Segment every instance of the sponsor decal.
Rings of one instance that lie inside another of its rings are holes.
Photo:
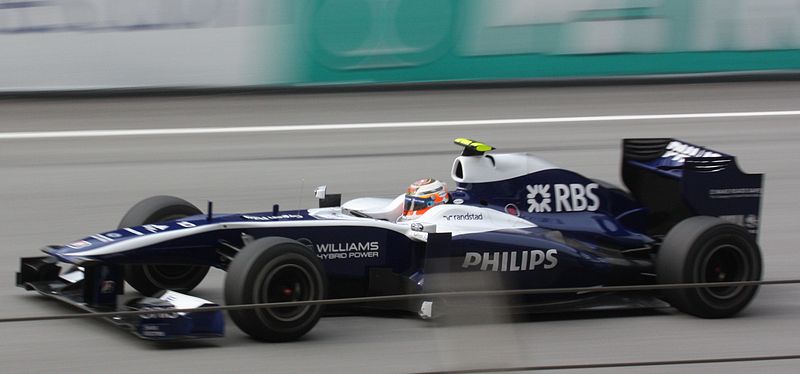
[[[722,215],[718,217],[729,222],[743,227],[747,229],[751,233],[756,234],[759,224],[759,219],[757,215],[753,214],[746,215]]]
[[[378,258],[380,255],[380,244],[376,241],[369,242],[356,242],[334,243],[316,244],[315,247],[318,257],[323,260],[344,259]]]
[[[465,214],[443,215],[443,217],[448,221],[476,221],[484,219],[482,213],[478,214],[470,213]]]
[[[91,246],[91,243],[85,240],[81,240],[79,241],[73,242],[66,245],[68,247],[74,249],[78,249],[86,247]]]
[[[464,203],[464,200],[460,198],[458,198],[453,200],[453,204],[459,205]]]
[[[467,269],[478,269],[482,271],[508,272],[542,270],[547,270],[555,268],[558,264],[557,253],[557,249],[549,249],[545,251],[540,250],[505,251],[487,252],[467,252],[461,267]]]
[[[550,205],[551,203],[550,185],[535,185],[533,186],[529,185],[526,187],[529,192],[527,196],[529,205],[528,212],[550,212],[551,210]]]
[[[528,212],[536,212],[540,213],[547,212],[565,212],[596,211],[600,205],[600,198],[594,193],[600,186],[596,183],[591,183],[586,185],[574,183],[572,184],[545,184],[529,185],[526,187],[528,192],[527,196]]]
[[[141,332],[143,336],[154,337],[162,337],[167,336],[165,332],[161,331],[161,327],[158,325],[144,324],[140,326],[142,330]]]
[[[282,214],[284,215],[266,216],[262,216],[242,215],[241,217],[248,220],[261,221],[269,221],[289,219],[302,219],[303,217],[302,215],[292,214]]]
[[[759,224],[759,220],[757,216],[753,214],[749,214],[751,215],[746,215],[744,218],[744,227],[748,228],[749,229],[753,229],[757,228]]]
[[[161,309],[166,309],[164,308],[156,308],[146,307],[141,309],[141,311],[153,311],[153,313],[140,314],[140,319],[175,319],[179,318],[179,313],[175,312],[157,312]]]
[[[114,232],[110,232],[102,235],[112,239],[116,239],[122,237],[122,235],[118,233]]]
[[[98,235],[92,235],[91,237],[103,243],[107,243],[115,241],[114,240],[101,234],[96,234]]]
[[[115,282],[110,280],[107,280],[102,282],[101,286],[100,291],[103,294],[107,294],[114,293],[116,288]]]
[[[721,157],[721,154],[699,147],[690,145],[677,141],[672,141],[667,145],[665,153],[662,156],[662,158],[670,158],[671,160],[679,163],[683,163],[687,157]]]
[[[142,226],[142,228],[152,233],[154,233],[162,231],[169,229],[169,226],[165,225],[151,224],[147,225]]]
[[[125,230],[138,236],[143,236],[144,234],[134,229],[130,228],[125,228]]]
[[[709,197],[713,199],[743,198],[760,197],[761,193],[761,188],[724,188],[720,189],[709,189]]]

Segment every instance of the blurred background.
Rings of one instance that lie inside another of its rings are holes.
[[[0,2],[0,89],[7,91],[153,87],[207,87],[389,83],[479,80],[504,80],[793,70],[800,64],[800,7],[795,0],[308,0],[52,0],[8,1]]]
[[[469,137],[496,146],[499,152],[527,151],[588,176],[619,184],[620,142],[624,137],[674,137],[736,155],[743,171],[766,174],[760,241],[767,279],[799,278],[800,258],[796,252],[800,146],[800,82],[800,0],[4,0],[0,2],[0,238],[5,245],[0,254],[0,317],[65,313],[71,311],[11,285],[20,257],[38,255],[37,248],[114,228],[126,210],[144,197],[163,194],[180,196],[200,206],[213,199],[216,212],[269,211],[275,202],[286,208],[314,206],[313,186],[324,184],[347,199],[363,196],[397,197],[414,180],[428,176],[449,181],[450,166],[460,150],[450,143],[456,137]],[[494,316],[463,324],[440,326],[406,315],[327,317],[302,341],[268,345],[251,340],[229,323],[226,339],[167,346],[139,341],[96,320],[0,324],[0,372],[209,372],[417,372],[800,354],[800,287],[767,286],[740,317],[724,320],[701,320],[670,310],[532,317],[516,322]],[[706,372],[713,373],[796,372],[796,360],[575,370],[579,373]],[[201,297],[222,301],[223,272],[212,272],[197,292]],[[232,127],[256,127],[260,130],[233,132]]]

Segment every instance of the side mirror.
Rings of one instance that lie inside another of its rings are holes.
[[[316,197],[319,201],[319,207],[322,208],[337,207],[341,205],[341,194],[327,194],[327,186],[323,185],[316,188],[314,191]]]
[[[318,186],[314,191],[315,196],[316,198],[321,200],[326,198],[326,194],[327,186],[325,185],[321,185],[323,186]]]

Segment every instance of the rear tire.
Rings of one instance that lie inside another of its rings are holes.
[[[746,281],[761,280],[762,262],[759,247],[749,233],[741,227],[715,217],[697,216],[681,221],[668,232],[659,250],[656,265],[658,282],[662,284]],[[704,318],[723,318],[735,315],[748,305],[757,292],[757,286],[737,286],[729,287],[674,289],[664,291],[665,299],[675,307],[683,312]]]
[[[127,265],[125,279],[131,286],[142,294],[148,296],[152,296],[162,290],[168,289],[184,293],[190,291],[202,282],[209,270],[209,266],[170,264],[144,264],[142,265]],[[128,211],[117,227],[122,228],[163,222],[203,213],[192,204],[182,199],[171,196],[154,196],[141,201],[135,205]]]
[[[230,264],[225,282],[225,300],[228,305],[250,304],[257,303],[320,300],[325,298],[327,287],[327,278],[321,263],[315,254],[305,246],[296,241],[285,238],[269,237],[256,240],[244,247]],[[281,342],[294,340],[304,335],[316,325],[323,312],[323,305],[310,305],[306,306],[264,309],[230,310],[229,314],[234,323],[244,332],[256,339],[271,342]]]

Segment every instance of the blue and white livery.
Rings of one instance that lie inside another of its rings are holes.
[[[177,197],[157,196],[140,202],[127,213],[118,228],[86,237],[67,244],[43,248],[46,256],[23,258],[16,284],[91,311],[141,310],[153,312],[111,321],[146,339],[162,340],[222,336],[224,331],[222,312],[202,310],[217,303],[188,295],[212,266],[227,271],[224,302],[228,304],[272,303],[370,296],[425,293],[434,291],[580,287],[643,284],[756,280],[761,278],[761,256],[757,243],[762,175],[741,173],[733,156],[673,139],[627,139],[623,141],[622,178],[628,190],[569,171],[528,153],[492,154],[493,147],[461,137],[455,143],[465,148],[453,164],[450,177],[457,183],[446,204],[434,206],[413,219],[403,216],[404,194],[393,198],[359,198],[340,204],[340,197],[318,188],[319,208],[285,211],[276,206],[269,212],[214,214],[210,203],[206,213]],[[528,296],[505,301],[526,311],[671,305],[684,312],[707,318],[731,317],[750,303],[756,287],[721,287],[667,291],[662,294],[607,295],[603,294],[559,294]],[[311,330],[324,311],[320,305],[306,305],[229,311],[234,323],[254,338],[266,341],[294,340]],[[379,305],[416,312],[430,319],[464,305],[461,299],[421,299],[417,301]],[[123,300],[125,281],[145,297]],[[173,308],[191,309],[180,313],[158,311]]]

